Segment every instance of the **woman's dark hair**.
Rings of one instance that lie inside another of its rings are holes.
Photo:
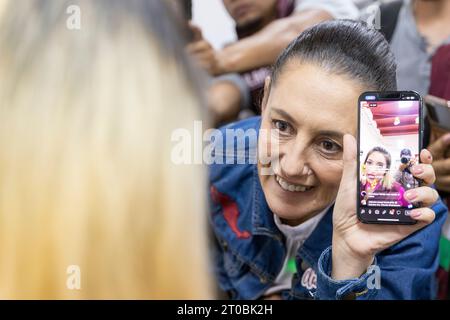
[[[331,73],[341,75],[346,75],[361,82],[368,90],[381,91],[396,91],[396,67],[395,58],[384,36],[376,30],[368,27],[366,23],[347,20],[335,20],[321,23],[304,31],[284,50],[275,63],[272,72],[272,86],[276,82],[287,63],[296,60],[314,63],[324,68]]]
[[[375,147],[368,152],[364,161],[364,164],[366,164],[369,156],[374,153],[377,152],[381,153],[385,158],[386,162],[386,165],[387,169],[390,169],[391,163],[391,155],[385,148],[378,146],[376,147]]]

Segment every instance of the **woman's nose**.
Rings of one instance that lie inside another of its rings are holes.
[[[291,176],[302,176],[308,174],[309,170],[305,164],[305,160],[304,149],[299,150],[291,149],[286,152],[282,157],[280,163],[280,167],[282,174],[288,177]]]

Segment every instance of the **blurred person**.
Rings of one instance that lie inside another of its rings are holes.
[[[364,190],[365,195],[361,195],[361,200],[365,201],[364,205],[368,204],[369,195],[373,196],[375,200],[393,201],[400,206],[406,206],[410,203],[404,199],[405,188],[398,182],[393,180],[390,173],[391,161],[391,155],[384,147],[375,147],[368,152],[362,166],[363,167],[361,181],[361,190]],[[384,195],[379,195],[381,193]]]
[[[431,299],[436,296],[434,276],[438,266],[438,248],[440,231],[447,215],[447,209],[440,200],[436,191],[430,187],[434,181],[431,155],[426,149],[420,152],[421,163],[410,168],[416,177],[424,181],[424,186],[405,192],[407,201],[421,202],[422,207],[411,211],[411,216],[418,224],[407,226],[362,224],[356,216],[357,190],[357,146],[354,136],[357,131],[357,101],[361,93],[368,90],[387,91],[396,90],[396,64],[388,44],[380,33],[362,23],[347,21],[327,21],[306,30],[288,46],[275,63],[272,74],[266,81],[261,117],[256,117],[230,124],[223,128],[223,132],[259,132],[258,139],[245,144],[246,163],[235,165],[221,159],[210,166],[211,221],[217,241],[215,254],[216,270],[221,288],[235,299],[279,298],[284,299]],[[381,286],[368,287],[368,280],[373,274],[373,268],[380,268]],[[219,149],[216,154],[235,154],[227,147],[223,152]],[[222,145],[236,147],[226,138]],[[253,153],[257,154],[256,162],[250,158]]]
[[[450,1],[444,0],[395,0],[381,5],[380,9],[381,17],[381,30],[386,36],[396,57],[398,66],[398,89],[415,90],[424,96],[430,94],[450,101],[450,90],[448,85],[449,65],[448,60],[450,49]],[[434,143],[438,137],[433,132],[437,129],[426,127],[425,146]],[[438,184],[441,184],[441,175],[447,176],[444,172],[436,171]],[[450,183],[442,187],[437,187],[441,190],[450,189]],[[444,132],[438,136],[443,136]]]
[[[430,79],[430,83],[429,94],[449,101],[448,103],[450,108],[450,44],[439,47],[433,57],[432,63],[432,67]]]
[[[439,190],[441,195],[446,202],[448,207],[450,196],[450,159],[448,155],[450,152],[450,133],[439,135],[428,147],[433,156],[433,166],[436,172],[436,186]],[[437,275],[439,282],[439,290],[438,299],[450,299],[450,278],[449,274],[450,270],[450,218],[448,218],[442,230],[439,249],[440,249],[440,266]],[[434,130],[432,129],[432,135]]]
[[[450,205],[450,132],[434,125],[430,123],[430,149],[435,160],[433,165],[436,172],[436,186],[440,192],[441,196],[445,199],[447,206]],[[440,47],[433,56],[429,94],[446,100],[450,109],[450,43]],[[450,278],[449,274],[450,270],[450,218],[447,218],[446,224],[444,225],[440,242],[440,268],[437,273],[439,280],[439,292],[438,297],[441,299],[450,299]]]
[[[384,3],[380,6],[381,22],[381,30],[390,42],[392,50],[395,54],[398,66],[398,89],[413,90],[418,92],[423,96],[430,94],[450,101],[450,89],[448,77],[450,71],[448,60],[450,49],[450,1],[444,0],[397,0]],[[424,145],[426,146],[433,143],[446,132],[435,135],[436,128],[430,128],[427,120],[425,130]],[[437,183],[442,185],[440,177],[446,174],[435,167],[437,178]],[[450,189],[450,184],[437,188],[441,190]],[[438,162],[437,154],[433,154]],[[438,165],[437,161],[434,166]]]
[[[397,0],[384,3],[380,6],[381,24],[381,30],[390,42],[392,50],[396,57],[398,65],[398,84],[399,90],[414,90],[424,96],[429,92],[430,86],[431,63],[434,56],[442,46],[450,44],[450,2],[446,0]]]
[[[396,56],[398,65],[398,83],[399,89],[415,90],[422,95],[431,94],[441,98],[449,99],[450,93],[446,91],[449,67],[448,63],[450,39],[450,0],[397,0],[384,4],[380,7],[382,30],[391,43],[392,50]],[[433,166],[436,172],[436,185],[442,197],[449,198],[447,193],[450,188],[450,179],[448,170],[442,170],[448,158],[442,150],[436,150],[446,144],[442,134],[438,136],[434,135],[436,128],[431,127],[426,120],[424,145],[429,147],[433,155],[434,161]],[[441,290],[440,297],[444,296],[443,291],[447,291],[448,280],[444,279],[446,289]],[[450,249],[447,253],[440,253],[450,257]],[[450,235],[450,228],[447,228],[447,234]]]
[[[450,203],[450,145],[450,132],[446,129],[438,126],[434,124],[429,120],[427,124],[429,133],[427,138],[430,141],[425,143],[430,145],[430,149],[435,160],[434,166],[437,177],[436,186],[443,194],[447,199],[447,203]],[[433,96],[441,98],[447,101],[448,106],[450,111],[450,44],[448,44],[439,48],[433,57],[429,94]]]
[[[208,41],[203,38],[201,30],[197,26],[192,26],[195,35],[194,40],[188,47],[188,52],[193,55],[203,68],[212,76],[222,76],[215,80],[211,86],[209,94],[209,105],[215,117],[214,122],[217,124],[234,120],[238,117],[242,118],[261,113],[259,108],[265,78],[270,74],[270,67],[281,52],[300,32],[313,25],[329,19],[358,18],[358,10],[350,0],[249,0],[223,0],[224,6],[235,23],[236,29],[237,41],[226,46],[220,50],[215,50]]]
[[[0,23],[0,192],[0,299],[204,299],[213,297],[207,250],[204,184],[205,174],[202,166],[176,166],[171,160],[170,136],[175,129],[191,126],[194,120],[201,120],[204,114],[199,97],[200,84],[185,56],[177,22],[163,1],[124,0],[43,0],[10,1],[7,6],[8,15]],[[68,30],[66,9],[71,5],[78,5],[82,13],[81,30]],[[72,291],[70,286],[71,266],[79,267],[81,288]]]

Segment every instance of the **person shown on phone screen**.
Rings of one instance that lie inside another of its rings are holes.
[[[366,204],[370,205],[369,199],[375,201],[392,202],[392,206],[406,206],[410,203],[404,199],[405,190],[400,183],[393,180],[390,173],[391,161],[391,155],[385,148],[377,146],[368,152],[363,165],[361,181],[361,190],[364,190],[361,196],[363,205]]]
[[[416,164],[416,158],[412,156],[411,150],[406,148],[400,151],[400,159],[401,163],[394,177],[396,182],[397,182],[407,190],[420,186],[418,182],[414,177],[410,170],[411,167]]]

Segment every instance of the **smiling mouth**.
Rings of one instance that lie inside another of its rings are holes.
[[[299,185],[292,184],[288,182],[280,177],[276,175],[275,174],[275,178],[278,183],[281,187],[283,189],[287,191],[294,192],[305,192],[310,190],[314,187],[313,186],[309,186]]]

